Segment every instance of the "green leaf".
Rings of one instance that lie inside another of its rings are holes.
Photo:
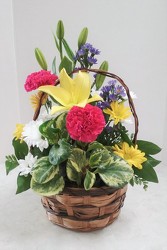
[[[59,140],[58,145],[53,145],[49,153],[49,160],[51,164],[55,165],[59,164],[64,161],[67,160],[71,153],[71,145],[68,143],[67,143],[65,139],[61,139],[63,140]]]
[[[55,56],[52,63],[52,70],[53,74],[56,74],[56,56]]]
[[[26,176],[24,176],[18,175],[17,182],[17,189],[16,194],[18,194],[27,190],[30,188],[30,184],[32,176],[29,174]]]
[[[96,179],[96,175],[88,170],[87,169],[86,175],[84,181],[84,186],[85,190],[90,190],[94,184]]]
[[[100,87],[101,87],[104,81],[106,76],[105,76],[101,74],[97,74],[96,77],[95,82],[97,91]],[[99,70],[100,69],[101,70],[108,71],[108,62],[106,61],[104,61],[100,66]]]
[[[59,129],[61,131],[60,136],[60,138],[67,138],[65,139],[69,138],[69,135],[66,128],[66,117],[67,113],[63,112],[63,113],[59,115],[56,119],[55,123],[55,127]]]
[[[88,162],[86,158],[86,152],[78,148],[74,148],[69,158],[68,159],[66,167],[67,175],[70,180],[73,181],[77,182],[78,186],[79,185],[81,184],[82,172],[83,168],[87,166]]]
[[[74,59],[74,54],[70,47],[69,46],[66,40],[63,38],[62,42],[66,52],[68,56],[71,60],[72,62]]]
[[[57,26],[56,33],[59,40],[62,40],[64,37],[64,26],[62,20],[59,20],[57,24]]]
[[[161,164],[161,161],[153,158],[154,157],[148,156],[146,156],[147,160],[147,163],[151,164],[149,165],[153,167],[154,167],[158,165],[160,162]]]
[[[31,180],[31,186],[32,190],[39,194],[40,195],[49,196],[58,194],[63,191],[65,183],[63,177],[58,175],[56,175],[53,179],[48,182],[43,184],[38,184],[40,183],[35,182],[33,178]]]
[[[102,150],[101,150],[97,152],[96,151],[91,154],[89,159],[89,163],[90,167],[99,167],[103,166],[108,165],[111,163],[112,163],[113,159],[110,154],[110,152],[106,149]]]
[[[55,35],[53,33],[55,43],[58,50],[59,52],[60,50],[59,44]]]
[[[147,181],[151,182],[158,183],[158,178],[156,173],[153,167],[150,163],[151,162],[147,161],[142,164],[143,168],[141,169],[134,168],[134,172],[138,177],[142,178]]]
[[[9,156],[6,156],[5,167],[6,165],[6,174],[8,175],[9,172],[17,167],[19,164],[15,156],[13,155]]]
[[[78,40],[78,48],[79,48],[86,43],[88,35],[88,29],[86,26],[85,29],[84,27],[80,33]]]
[[[65,56],[64,56],[59,66],[59,73],[64,67],[66,70],[67,74],[70,74],[72,71],[72,62]]]
[[[87,152],[92,151],[92,150],[96,151],[100,149],[105,149],[104,145],[96,141],[93,142],[89,144]]]
[[[151,154],[149,155],[153,155],[159,153],[161,150],[161,148],[155,144],[154,143],[142,140],[137,140],[137,144],[139,149],[144,152],[148,155]]]
[[[16,140],[15,137],[12,142],[12,144],[14,148],[15,154],[18,160],[21,159],[25,159],[25,157],[28,153],[28,148],[27,144],[23,141],[19,140],[20,139]]]
[[[59,170],[59,166],[55,166],[50,163],[49,160],[48,155],[37,160],[33,167],[32,174],[32,176],[35,182],[40,183],[40,184],[45,183],[49,181],[54,178],[55,175],[58,174]]]
[[[44,156],[48,156],[50,150],[49,146],[47,149],[45,149],[41,152],[39,148],[35,146],[30,148],[30,153],[35,157],[36,155],[38,159]]]
[[[36,48],[35,51],[35,56],[37,60],[37,61],[43,70],[47,70],[47,64],[45,58],[43,54],[39,48]]]
[[[125,185],[130,181],[133,176],[133,170],[124,160],[120,159],[114,160],[114,157],[113,159],[113,163],[108,165],[102,166],[102,167],[97,169],[95,173],[99,173],[100,177],[104,182],[106,185],[117,188],[123,187]]]
[[[48,121],[47,121],[40,125],[39,130],[42,135],[46,138],[47,138],[48,141],[50,145],[52,145],[58,142],[59,138],[59,136],[60,130],[56,128],[55,127],[55,120],[50,120]]]

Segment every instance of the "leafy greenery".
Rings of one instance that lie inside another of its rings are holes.
[[[14,156],[16,155],[12,155],[10,156],[6,156],[5,167],[6,165],[6,174],[7,174],[12,170],[16,168],[19,164],[16,157]]]

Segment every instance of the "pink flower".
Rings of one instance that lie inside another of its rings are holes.
[[[52,73],[50,71],[42,70],[38,72],[35,72],[31,74],[27,77],[26,82],[24,86],[26,91],[29,92],[36,89],[41,86],[46,85],[55,85],[55,81],[59,78],[54,74],[50,74]]]
[[[105,126],[105,120],[102,112],[100,108],[88,104],[83,108],[76,106],[75,106],[71,109],[67,115],[66,120],[66,126],[69,134],[72,139],[77,140],[84,142],[93,142],[102,131]]]

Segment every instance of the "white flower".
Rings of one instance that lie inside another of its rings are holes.
[[[130,91],[130,95],[132,99],[137,99],[137,95],[132,91]],[[128,99],[127,95],[123,98]]]
[[[28,153],[24,160],[22,159],[18,160],[19,164],[19,174],[22,175],[26,176],[27,175],[30,173],[31,173],[32,168],[35,163],[37,160],[37,156],[33,157],[34,156],[30,153]]]
[[[41,152],[45,149],[43,148],[48,148],[48,141],[46,139],[42,139],[41,132],[40,134],[39,127],[43,122],[44,121],[40,120],[38,121],[32,121],[25,125],[22,133],[24,140],[28,145],[29,147],[31,146],[35,146],[39,148]]]
[[[134,92],[130,91],[130,95],[132,99],[137,99],[137,96]]]

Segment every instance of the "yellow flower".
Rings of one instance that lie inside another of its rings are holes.
[[[42,95],[42,93],[40,90],[37,94],[31,95],[30,99],[33,109],[36,110],[40,104],[40,100]],[[44,105],[46,103],[48,95],[46,94],[42,97],[41,104]]]
[[[56,101],[62,105],[63,106],[53,106],[51,111],[51,115],[59,111],[63,111],[71,109],[74,106],[85,107],[86,104],[92,102],[97,101],[102,99],[99,95],[95,95],[89,99],[91,87],[90,78],[88,74],[89,73],[79,71],[79,72],[74,79],[70,78],[67,73],[65,69],[62,69],[60,73],[60,86],[50,86],[52,85],[47,86],[43,86],[38,89],[48,94],[53,97]]]
[[[114,102],[112,102],[110,106],[112,108],[110,109],[108,108],[103,110],[104,112],[105,113],[110,115],[110,120],[114,120],[114,123],[115,125],[122,121],[131,116],[131,112],[129,107],[125,107],[123,102],[119,103],[116,101]]]
[[[133,166],[139,169],[142,169],[142,163],[146,161],[148,159],[145,157],[145,153],[140,150],[139,150],[137,145],[135,145],[135,147],[127,145],[129,144],[125,142],[123,142],[120,147],[117,145],[116,144],[113,148],[115,154],[116,154],[122,158],[126,161],[127,161],[130,166]]]
[[[23,140],[22,135],[23,130],[24,126],[23,124],[16,124],[16,128],[13,134],[13,135],[15,138],[15,140],[21,139],[21,142]]]

